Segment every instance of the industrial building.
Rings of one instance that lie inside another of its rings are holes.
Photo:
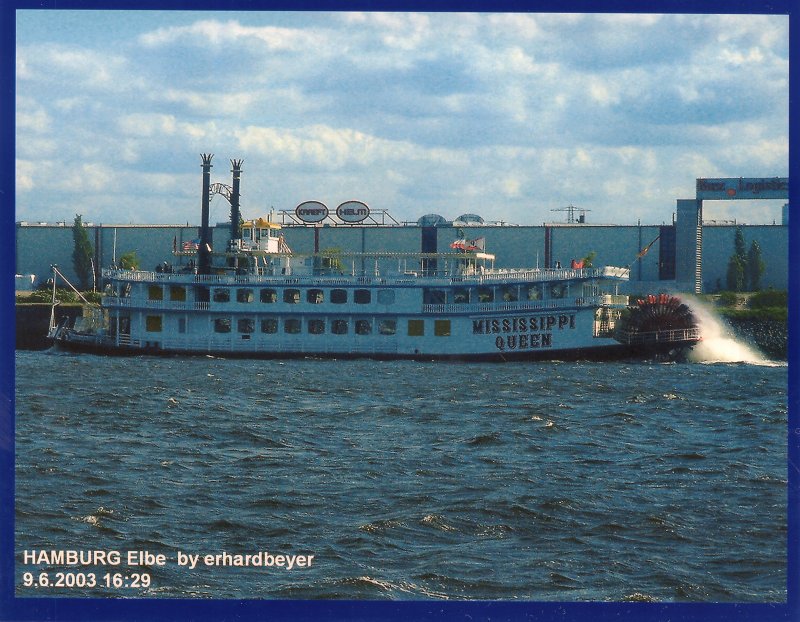
[[[587,223],[584,213],[575,219],[571,211],[567,222],[528,226],[484,222],[478,214],[466,214],[450,219],[434,214],[423,215],[415,223],[399,223],[386,213],[370,214],[367,206],[356,201],[341,205],[334,215],[318,202],[304,202],[295,210],[272,215],[276,222],[282,222],[285,241],[294,252],[304,254],[319,251],[408,253],[443,252],[458,238],[485,239],[486,251],[496,256],[495,267],[557,267],[594,253],[594,265],[630,266],[630,293],[669,291],[709,293],[725,289],[728,260],[733,253],[736,228],[741,228],[748,249],[754,240],[760,245],[765,268],[762,279],[763,288],[787,289],[788,285],[788,204],[784,206],[782,223],[771,225],[710,224],[702,222],[702,200],[747,198],[788,199],[788,178],[758,179],[698,179],[695,198],[678,200],[671,224],[601,225]],[[167,262],[175,267],[188,265],[190,258],[173,256],[173,250],[179,250],[199,239],[199,226],[179,225],[121,225],[85,223],[94,251],[94,264],[99,279],[100,269],[116,263],[121,255],[135,250],[143,269],[153,270]],[[48,281],[53,263],[69,278],[74,279],[72,223],[16,223],[16,270],[19,289]],[[230,238],[231,224],[225,221],[209,228],[214,250],[226,247]],[[386,258],[377,268],[382,271],[412,269]],[[366,267],[344,265],[346,269],[361,270]],[[224,194],[225,184],[216,184],[217,190]]]

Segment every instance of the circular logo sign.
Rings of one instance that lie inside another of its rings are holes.
[[[326,205],[318,201],[307,201],[298,205],[295,210],[296,216],[302,221],[308,223],[317,223],[322,221],[329,215],[329,211]]]
[[[356,223],[361,222],[369,216],[370,212],[369,208],[364,202],[352,200],[341,203],[337,208],[336,213],[337,217],[344,222],[349,223]]]

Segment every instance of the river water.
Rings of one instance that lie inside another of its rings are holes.
[[[786,600],[787,366],[759,360],[717,362],[712,351],[700,362],[667,365],[643,362],[479,364],[354,361],[258,361],[209,358],[108,358],[48,351],[16,353],[16,589],[18,595],[267,599],[471,599],[559,601],[620,600],[773,602]],[[70,551],[104,554],[83,566],[57,557]]]

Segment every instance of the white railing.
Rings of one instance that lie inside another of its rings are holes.
[[[687,328],[685,329],[672,329],[657,331],[638,332],[636,331],[619,331],[615,337],[621,342],[628,344],[671,343],[691,342],[700,340],[700,332],[699,328]]]
[[[619,280],[628,278],[629,270],[625,268],[605,267],[601,268],[571,269],[499,269],[488,272],[465,275],[442,273],[412,278],[405,274],[379,276],[349,275],[316,276],[306,275],[274,275],[252,274],[244,275],[222,274],[200,275],[191,273],[173,272],[133,271],[110,269],[103,269],[102,274],[105,279],[142,282],[185,284],[226,284],[230,285],[255,284],[293,285],[301,283],[311,285],[403,285],[423,283],[430,286],[441,285],[494,283],[504,281],[519,281],[536,282],[577,280],[603,278]]]

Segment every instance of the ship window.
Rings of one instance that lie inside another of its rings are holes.
[[[275,303],[277,300],[277,294],[276,290],[272,289],[262,289],[260,292],[260,299],[262,303]]]
[[[341,319],[334,319],[331,323],[331,333],[339,335],[343,335],[348,333],[348,324],[347,320]]]
[[[253,319],[249,318],[242,318],[237,320],[237,329],[239,333],[253,333],[255,329],[255,323]]]
[[[186,288],[183,286],[170,286],[170,301],[186,301]]]
[[[162,332],[162,316],[158,315],[154,315],[152,316],[146,316],[146,332]]]
[[[150,285],[148,288],[148,300],[163,300],[163,289],[161,285]]]
[[[299,290],[295,289],[284,289],[284,295],[283,299],[285,303],[296,304],[300,302],[300,294]]]
[[[119,333],[123,335],[130,335],[130,316],[126,315],[120,315],[119,320]]]
[[[479,303],[490,303],[494,301],[494,293],[492,287],[479,287],[477,290],[477,295]]]
[[[231,333],[231,322],[230,318],[216,318],[214,321],[214,332],[219,333]]]
[[[126,284],[122,287],[121,296],[122,297],[130,297],[131,289],[131,283],[124,283]]]
[[[313,304],[320,304],[324,302],[324,295],[322,290],[318,289],[311,289],[307,291],[307,299],[308,303]]]
[[[347,303],[347,290],[341,289],[333,289],[330,293],[330,299],[331,303],[336,304],[343,304]]]
[[[454,290],[453,299],[454,303],[459,304],[465,304],[469,302],[469,290],[465,288],[457,288]]]
[[[518,287],[514,285],[514,286],[509,285],[501,287],[500,292],[501,299],[505,302],[514,302],[518,300]]]
[[[278,320],[274,318],[261,319],[261,332],[263,333],[272,334],[277,333],[278,327]]]
[[[289,318],[284,321],[284,332],[288,334],[299,334],[301,331],[301,320],[293,318]]]
[[[254,301],[253,289],[237,289],[237,302],[242,303],[250,303]]]
[[[372,330],[372,326],[370,321],[362,319],[363,320],[356,320],[355,325],[355,330],[356,334],[361,335],[367,335],[371,334]]]
[[[424,336],[424,320],[408,320],[408,336]]]
[[[213,289],[213,298],[214,302],[230,302],[230,293],[228,289]]]
[[[566,284],[562,283],[553,283],[550,288],[550,297],[554,299],[559,299],[564,298],[567,294],[567,288]]]
[[[325,324],[324,320],[318,319],[309,319],[308,322],[308,332],[311,334],[323,334],[325,331]]]
[[[451,332],[451,324],[450,320],[435,320],[434,325],[434,334],[437,336],[450,336]]]
[[[446,294],[445,290],[424,288],[423,293],[423,304],[445,304],[446,300]]]
[[[357,304],[369,304],[371,301],[371,294],[370,290],[366,289],[358,289],[354,291],[354,302]]]
[[[396,327],[397,323],[396,319],[384,319],[379,322],[378,330],[379,334],[384,335],[392,335],[396,334]]]
[[[527,287],[527,300],[538,300],[542,299],[542,288],[541,284],[528,284]]]
[[[395,291],[388,289],[380,289],[377,293],[377,300],[378,304],[385,305],[391,305],[395,303]]]
[[[179,318],[178,321],[178,332],[181,333],[185,333],[186,331],[186,318]]]

